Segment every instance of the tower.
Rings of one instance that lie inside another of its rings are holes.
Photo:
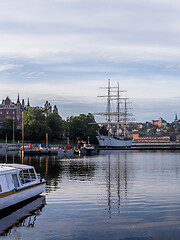
[[[177,121],[178,120],[177,113],[175,113],[175,117],[174,121]]]

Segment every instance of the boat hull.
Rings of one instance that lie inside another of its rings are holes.
[[[46,183],[45,182],[41,182],[34,185],[31,185],[27,186],[24,188],[15,189],[5,193],[1,194],[0,195],[0,210],[2,210],[6,208],[10,207],[16,204],[39,195],[40,194],[45,191],[45,187]]]
[[[97,139],[99,143],[100,148],[101,147],[109,147],[114,148],[112,147],[119,148],[131,147],[133,142],[133,139],[118,139],[111,136],[97,136]]]

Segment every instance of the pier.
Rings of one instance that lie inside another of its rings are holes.
[[[113,150],[141,150],[139,151],[144,150],[174,150],[172,151],[180,150],[180,144],[176,143],[135,143],[130,147],[102,147],[104,146],[98,147],[98,150],[102,150],[106,149],[107,151],[107,149],[111,150],[115,149]]]

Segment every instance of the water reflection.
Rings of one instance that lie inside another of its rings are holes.
[[[117,201],[117,212],[120,213],[120,211],[121,199],[126,198],[127,200],[128,194],[128,175],[132,174],[133,169],[129,166],[128,168],[127,163],[127,153],[125,152],[121,153],[121,155],[118,151],[116,156],[116,154],[112,156],[111,154],[107,154],[108,161],[108,165],[107,178],[106,176],[107,182],[107,190],[108,196],[107,194],[108,204],[108,209],[109,217],[111,217],[111,212],[112,214],[111,207],[111,203],[112,201],[114,206],[114,201]],[[116,193],[115,195],[113,191],[117,192]],[[118,186],[114,186],[112,185],[117,185]],[[117,200],[116,198],[115,196],[117,196]],[[104,156],[104,151],[103,154]]]
[[[159,240],[179,239],[180,230],[180,193],[179,189],[180,181],[180,164],[178,152],[163,152],[158,151],[154,152],[116,151],[100,151],[99,155],[70,158],[71,159],[48,156],[29,157],[24,157],[24,163],[33,165],[47,182],[46,195],[48,205],[44,208],[45,215],[40,218],[37,230],[41,239],[53,240],[54,239],[101,239],[105,240],[114,239],[118,239],[123,240],[128,239],[152,239]],[[13,162],[22,162],[18,156],[3,156],[0,161]],[[28,239],[26,233],[24,239]]]
[[[9,209],[4,212],[1,212],[0,219],[0,236],[6,236],[11,235],[16,228],[19,227],[26,227],[26,228],[30,227],[34,227],[35,225],[36,218],[41,214],[42,210],[46,203],[44,195],[30,200],[23,204],[20,204],[15,207]]]

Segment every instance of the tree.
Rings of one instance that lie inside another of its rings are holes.
[[[12,139],[13,135],[13,122],[12,118],[8,116],[8,117],[5,118],[2,125],[3,129],[2,133],[3,137],[3,138]]]
[[[69,134],[71,138],[73,141],[82,140],[87,141],[89,136],[90,142],[95,143],[97,142],[96,137],[97,133],[95,132],[97,131],[99,127],[95,121],[93,115],[89,113],[87,114],[89,115],[81,114],[78,116],[73,117],[72,115],[68,120],[68,126]]]
[[[44,105],[44,111],[45,117],[48,117],[52,112],[52,106],[51,105],[47,100]]]
[[[25,139],[34,141],[38,141],[44,139],[45,139],[45,135],[48,130],[49,130],[47,126],[45,121],[45,117],[43,113],[42,109],[41,109],[37,107],[29,107],[27,112],[24,112],[24,123]]]
[[[58,115],[58,109],[56,105],[54,105],[53,112],[53,113],[57,113]]]
[[[64,130],[64,123],[62,119],[58,114],[57,112],[54,112],[50,114],[46,119],[47,126],[49,127],[50,131],[50,135],[52,139],[58,139],[62,134]]]

